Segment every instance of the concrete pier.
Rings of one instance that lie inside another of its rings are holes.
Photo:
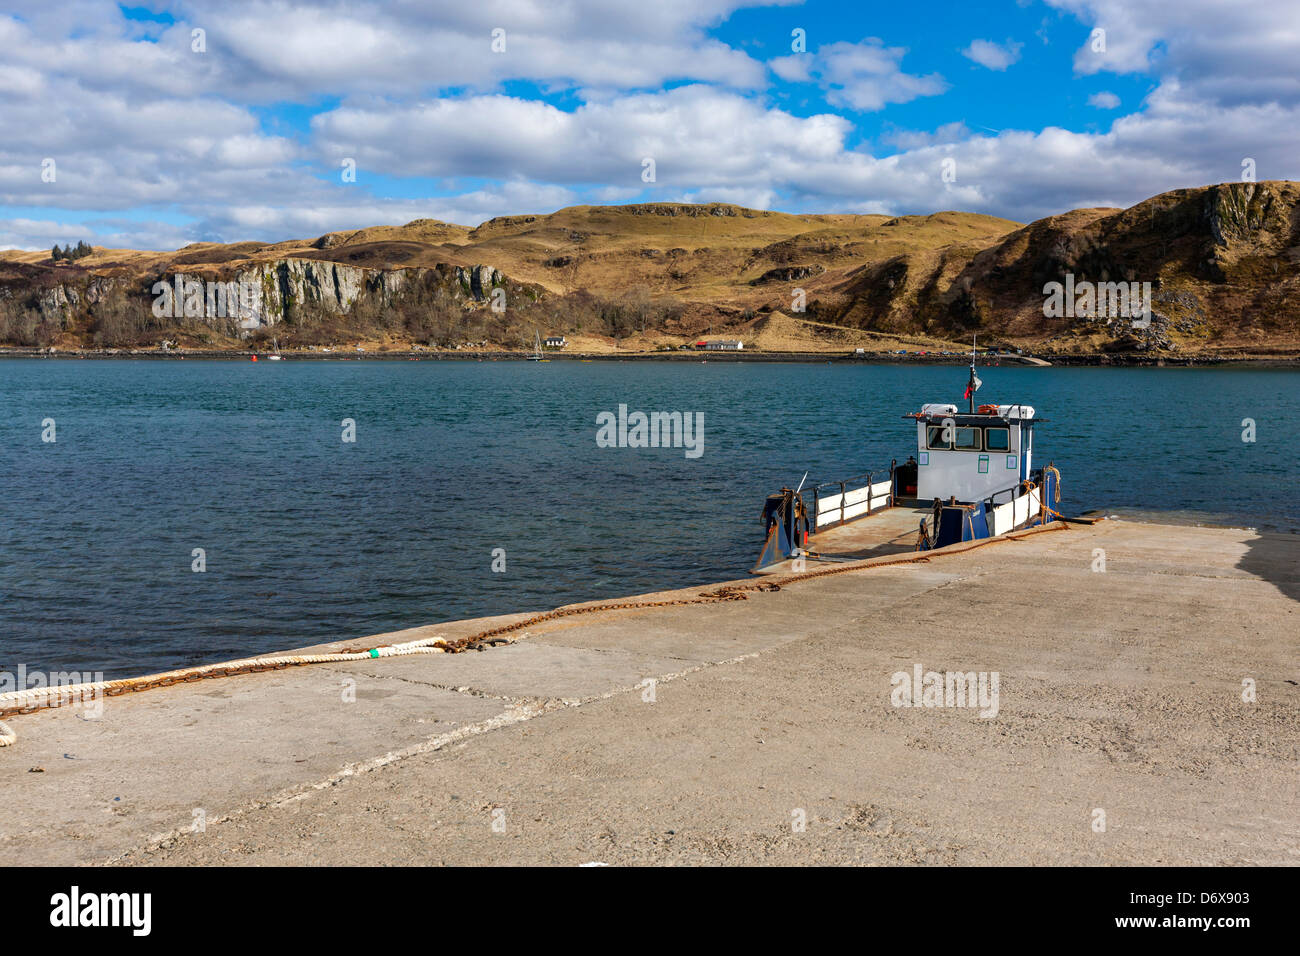
[[[1030,864],[1300,864],[1300,536],[1110,520],[906,564],[843,573],[726,603],[583,615],[537,626],[511,645],[480,652],[363,661],[198,682],[106,700],[100,718],[65,708],[10,719],[19,741],[0,753],[0,863],[249,864],[699,863]],[[921,671],[998,674],[996,715],[961,706],[897,706],[897,674],[909,675]],[[441,624],[336,647],[475,633],[484,621]]]

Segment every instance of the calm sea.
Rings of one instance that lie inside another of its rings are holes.
[[[844,478],[910,454],[915,433],[900,417],[926,401],[961,401],[965,368],[806,364],[548,362],[0,361],[0,668],[103,670],[111,677],[373,634],[414,625],[743,577],[761,545],[758,518],[764,496],[781,485]],[[1027,402],[1052,421],[1038,430],[1036,465],[1053,459],[1063,472],[1062,511],[1091,510],[1295,531],[1300,527],[1295,422],[1300,421],[1300,372],[1283,370],[1101,369],[982,367],[981,402]],[[704,413],[704,454],[690,459],[682,449],[597,448],[596,415],[628,409]],[[1244,418],[1256,422],[1256,442],[1242,442]],[[355,420],[355,442],[342,442],[344,418]],[[194,549],[203,549],[206,571],[194,572]],[[42,441],[45,419],[53,419],[55,442]]]

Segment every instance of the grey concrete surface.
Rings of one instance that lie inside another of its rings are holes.
[[[601,613],[535,625],[518,643],[478,653],[371,660],[195,683],[107,700],[99,720],[66,708],[11,719],[20,741],[0,754],[0,863],[248,864],[527,863],[1296,864],[1300,855],[1300,536],[1110,521],[1042,533],[920,563],[848,572],[730,603]],[[916,664],[933,671],[999,672],[998,713],[987,720],[968,707],[893,707],[891,676]],[[447,623],[355,642],[354,646],[476,631],[482,622]],[[1257,700],[1242,701],[1246,678],[1255,681]],[[347,680],[356,681],[356,702],[343,700]]]

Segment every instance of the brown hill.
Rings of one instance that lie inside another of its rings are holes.
[[[938,332],[949,335],[981,331],[1009,341],[1062,352],[1141,349],[1167,351],[1294,349],[1300,344],[1300,187],[1291,182],[1235,183],[1165,193],[1124,210],[1086,209],[1037,221],[972,254],[949,246],[935,252],[905,253],[874,264],[834,290],[843,298],[833,321],[858,328],[895,332]],[[1045,285],[1064,281],[1069,274],[1076,283],[1150,282],[1152,294],[1151,328],[1145,331],[1107,315],[1050,318],[1044,315]]]
[[[752,347],[840,351],[854,347],[955,347],[975,330],[987,341],[1058,351],[1177,351],[1294,349],[1300,342],[1300,226],[1297,183],[1230,183],[1166,193],[1127,209],[1078,209],[1026,225],[987,216],[947,211],[926,216],[796,215],[716,203],[570,207],[550,214],[498,217],[473,229],[429,219],[273,243],[194,244],[172,252],[98,249],[73,263],[54,263],[48,252],[0,252],[0,342],[29,345],[151,345],[165,337],[188,345],[222,347],[271,332],[288,345],[355,340],[397,346],[414,342],[450,347],[481,341],[514,348],[538,327],[576,337],[591,348],[664,348],[707,334],[748,334]],[[207,321],[157,322],[142,311],[153,283],[179,272],[198,278],[259,283],[260,318],[251,329]],[[1047,318],[1044,286],[1069,274],[1078,282],[1151,282],[1152,326],[1139,330],[1111,316]],[[506,290],[504,314],[490,310],[496,288]],[[122,316],[112,329],[102,319],[108,301]]]

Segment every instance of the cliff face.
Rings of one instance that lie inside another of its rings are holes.
[[[364,303],[379,310],[391,306],[398,294],[418,286],[437,288],[469,310],[486,301],[494,288],[506,284],[505,274],[491,265],[401,269],[364,268],[330,261],[284,258],[241,264],[237,267],[178,263],[174,269],[146,276],[97,276],[81,270],[65,270],[52,285],[50,276],[0,284],[0,307],[25,315],[32,328],[54,329],[55,334],[95,326],[100,306],[131,304],[138,312],[212,325],[213,329],[244,337],[257,330],[276,326],[295,316],[327,314],[350,316]]]
[[[355,267],[333,262],[296,259],[287,259],[261,263],[236,273],[234,281],[254,290],[253,315],[257,323],[249,327],[270,326],[284,320],[289,310],[306,305],[340,315],[349,314],[364,297],[382,307],[391,303],[395,296],[413,283],[431,281],[444,287],[455,297],[470,303],[481,303],[491,295],[492,289],[503,285],[507,279],[500,270],[490,265],[400,269],[390,270]]]
[[[236,273],[235,281],[256,291],[251,310],[260,324],[273,325],[284,319],[286,308],[294,303],[311,303],[333,313],[346,313],[365,290],[377,292],[385,297],[401,285],[405,277],[405,271],[379,272],[334,263],[287,259],[260,264]]]
[[[296,259],[283,259],[260,263],[235,273],[233,281],[242,289],[251,290],[244,329],[275,325],[284,320],[289,310],[306,306],[337,314],[348,314],[364,294],[386,304],[406,283],[411,272],[422,274],[424,270],[396,270],[390,271],[362,268],[331,262]]]

